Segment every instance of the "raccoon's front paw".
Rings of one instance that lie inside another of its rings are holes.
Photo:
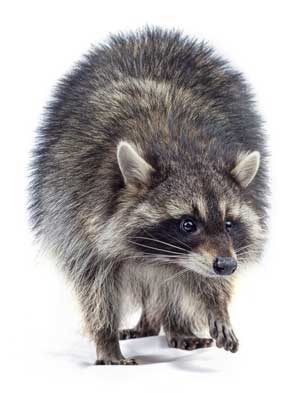
[[[97,359],[95,363],[95,365],[136,365],[138,364],[135,359],[127,359],[124,358],[116,360],[102,359]]]
[[[230,351],[234,353],[238,350],[239,343],[231,326],[230,323],[223,320],[212,317],[209,317],[209,328],[212,339],[213,337],[216,341],[216,345],[219,349],[223,347],[226,351]]]
[[[167,336],[167,339],[169,347],[170,347],[187,350],[194,350],[199,348],[203,348],[210,347],[212,344],[213,340],[209,338],[199,338],[195,336],[187,336],[173,335],[169,335],[171,336]]]

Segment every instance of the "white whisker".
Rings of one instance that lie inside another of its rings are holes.
[[[189,250],[192,250],[192,248],[182,241],[178,239],[174,236],[173,236],[170,234],[165,232],[167,236],[170,236],[168,237],[172,238],[180,243]]]
[[[150,238],[144,237],[138,236],[140,237],[134,237],[131,239],[141,239],[153,241],[169,246],[186,252],[188,250],[181,248],[183,247],[179,247],[174,245],[170,243],[165,242],[154,238]]]
[[[164,252],[166,251],[160,248],[153,247],[135,242],[129,240],[130,243],[137,245],[141,247],[143,247],[151,249],[158,251]],[[167,252],[172,254],[179,255],[183,255],[183,253],[178,253],[171,251],[169,251]]]
[[[236,249],[235,252],[237,253],[241,251],[252,247],[252,245],[250,244],[248,245],[247,245],[243,247]]]
[[[180,276],[189,271],[191,271],[190,269],[186,268],[185,269],[181,271],[176,273],[173,275],[169,277],[165,280],[163,281],[161,285],[162,285],[171,280],[175,278]]]
[[[168,232],[167,231],[163,231],[164,233],[165,234],[172,239],[173,239],[178,242],[182,244],[185,248],[184,250],[186,251],[186,248],[190,250],[191,250],[191,247],[187,245],[187,244],[182,241],[174,236],[173,236]],[[155,239],[148,231],[144,229],[144,230],[151,238]]]

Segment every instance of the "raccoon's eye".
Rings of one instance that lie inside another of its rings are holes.
[[[188,233],[192,233],[196,231],[197,231],[197,226],[193,219],[189,218],[185,218],[187,219],[183,219],[180,224],[180,228],[183,232]]]
[[[225,223],[225,229],[229,232],[230,232],[233,226],[233,222],[229,220],[226,220]]]

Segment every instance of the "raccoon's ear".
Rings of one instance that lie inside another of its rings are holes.
[[[147,186],[149,183],[151,174],[154,170],[136,151],[129,143],[122,141],[118,144],[117,153],[117,157],[118,163],[126,185],[133,186],[139,188],[142,186]]]
[[[236,166],[231,171],[232,175],[241,186],[241,187],[245,188],[251,183],[255,176],[259,168],[260,162],[260,154],[258,151],[254,151],[250,153],[245,153],[239,156],[237,160]]]

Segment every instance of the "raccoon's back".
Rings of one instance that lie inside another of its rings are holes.
[[[175,119],[180,116],[176,113],[180,105],[174,105],[174,98],[184,90],[187,94],[181,99],[181,106],[187,107],[187,98],[188,93],[200,111],[206,104],[205,111],[211,118],[206,117],[205,121],[214,120],[214,113],[222,114],[224,119],[232,122],[233,127],[239,118],[240,123],[248,115],[247,122],[251,121],[253,126],[259,123],[258,115],[254,113],[252,102],[253,98],[241,74],[232,69],[228,63],[215,54],[214,50],[204,42],[198,42],[187,37],[176,31],[167,31],[155,28],[142,30],[138,33],[111,36],[106,45],[99,45],[93,48],[58,84],[53,98],[47,109],[44,124],[40,131],[40,135],[48,146],[54,143],[67,126],[73,126],[74,133],[80,132],[87,136],[98,136],[90,133],[95,126],[97,133],[107,133],[112,136],[111,130],[112,122],[107,112],[122,109],[122,93],[128,97],[128,101],[123,116],[142,116],[138,109],[130,107],[129,99],[136,97],[150,101],[156,97],[142,97],[143,91],[143,84],[152,82],[157,84],[157,92],[151,93],[155,96],[162,87],[166,87],[166,94],[170,94],[169,109]],[[205,126],[203,119],[195,113],[197,107],[193,107],[191,112],[186,108],[186,117],[194,116],[198,122],[198,126]],[[118,90],[119,96],[110,97],[114,90]],[[107,127],[97,127],[99,123],[106,123]],[[118,126],[122,124],[122,115],[118,120]],[[218,120],[221,124],[221,115]]]

